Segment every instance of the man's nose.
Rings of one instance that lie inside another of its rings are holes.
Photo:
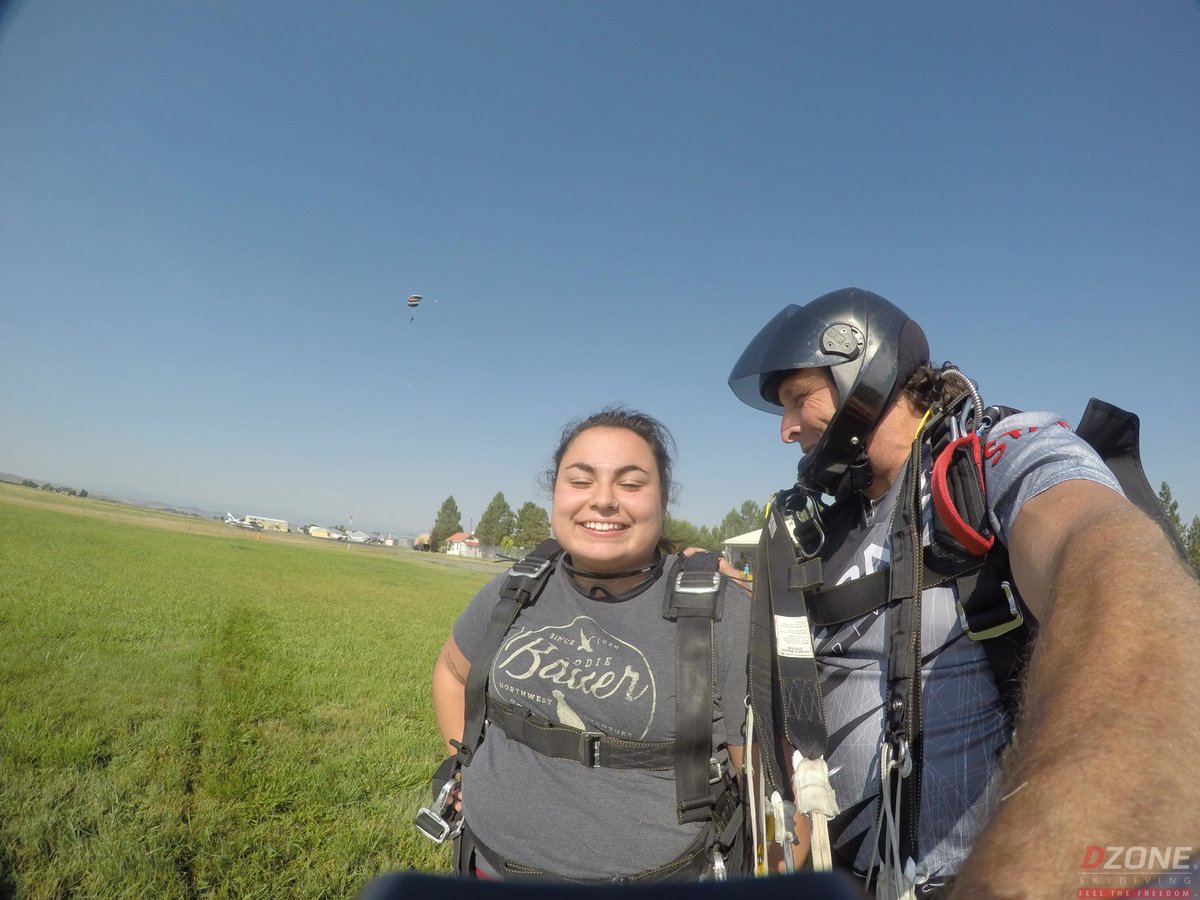
[[[781,423],[781,427],[780,432],[782,441],[788,444],[795,443],[799,443],[802,430],[801,426],[795,421],[785,417]]]

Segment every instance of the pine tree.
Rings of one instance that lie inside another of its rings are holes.
[[[1193,566],[1200,571],[1200,516],[1194,516],[1187,530],[1185,544],[1188,556]]]
[[[500,546],[504,538],[512,535],[516,526],[516,516],[505,499],[502,492],[498,492],[491,501],[479,521],[475,534],[485,552],[489,552]]]
[[[517,512],[515,528],[513,539],[515,546],[529,550],[534,548],[550,536],[550,520],[545,510],[531,502],[525,502]]]
[[[677,552],[690,547],[696,547],[707,550],[720,550],[720,541],[716,533],[706,526],[697,526],[686,520],[668,517],[664,524],[664,534],[670,542],[673,549]]]
[[[740,508],[732,510],[727,514],[716,531],[717,539],[723,540],[756,530],[763,526],[764,508],[752,500],[746,500],[741,504]]]
[[[461,522],[461,515],[454,498],[451,494],[442,504],[437,515],[435,523],[430,535],[430,549],[435,552],[442,550],[442,544],[452,535],[463,530]]]
[[[1185,540],[1184,526],[1178,508],[1178,502],[1173,499],[1171,491],[1167,482],[1162,481],[1158,496],[1167,518],[1181,541]]]

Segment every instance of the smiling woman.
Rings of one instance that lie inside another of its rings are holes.
[[[671,439],[665,428],[646,415],[608,410],[566,428],[554,460],[552,519],[553,532],[570,559],[570,572],[580,586],[592,589],[606,582],[608,591],[628,590],[643,582],[659,554],[670,487]]]
[[[716,558],[667,554],[662,529],[671,492],[672,438],[662,423],[640,412],[611,408],[566,426],[546,477],[553,487],[552,523],[558,545],[538,549],[547,564],[539,575],[504,575],[483,588],[456,622],[432,674],[435,708],[447,749],[461,764],[462,833],[457,854],[460,874],[490,878],[529,877],[611,880],[692,879],[739,867],[741,848],[730,839],[738,797],[735,773],[742,759],[748,602],[716,572]],[[481,740],[471,709],[485,708],[488,726]]]

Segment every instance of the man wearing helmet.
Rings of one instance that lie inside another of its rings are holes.
[[[781,438],[803,450],[795,488],[777,493],[763,539],[752,619],[751,691],[766,775],[772,787],[802,795],[790,773],[813,759],[826,760],[837,808],[826,809],[832,861],[877,883],[885,896],[944,889],[993,896],[1066,896],[1079,882],[1087,848],[1200,846],[1199,679],[1194,641],[1200,630],[1200,588],[1161,530],[1131,503],[1104,461],[1056,415],[984,408],[974,384],[951,366],[931,368],[925,334],[903,311],[876,294],[850,287],[780,311],[752,340],[731,372],[730,387],[747,404],[782,416]],[[972,623],[977,596],[1001,611],[985,628]],[[976,518],[960,519],[955,502],[976,489]],[[823,846],[823,816],[813,816],[813,847]],[[945,471],[966,472],[966,481],[946,488]],[[942,466],[948,446],[968,468]]]

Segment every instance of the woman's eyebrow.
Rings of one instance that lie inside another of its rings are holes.
[[[642,467],[634,464],[630,464],[617,469],[616,474],[619,477],[632,473],[638,473],[644,475],[650,474]]]
[[[635,464],[631,464],[619,467],[615,471],[616,477],[621,477],[632,472],[639,473],[645,475],[650,474],[642,467]],[[595,467],[590,464],[583,462],[574,462],[568,464],[563,468],[579,470],[584,473],[594,475],[596,471]]]

